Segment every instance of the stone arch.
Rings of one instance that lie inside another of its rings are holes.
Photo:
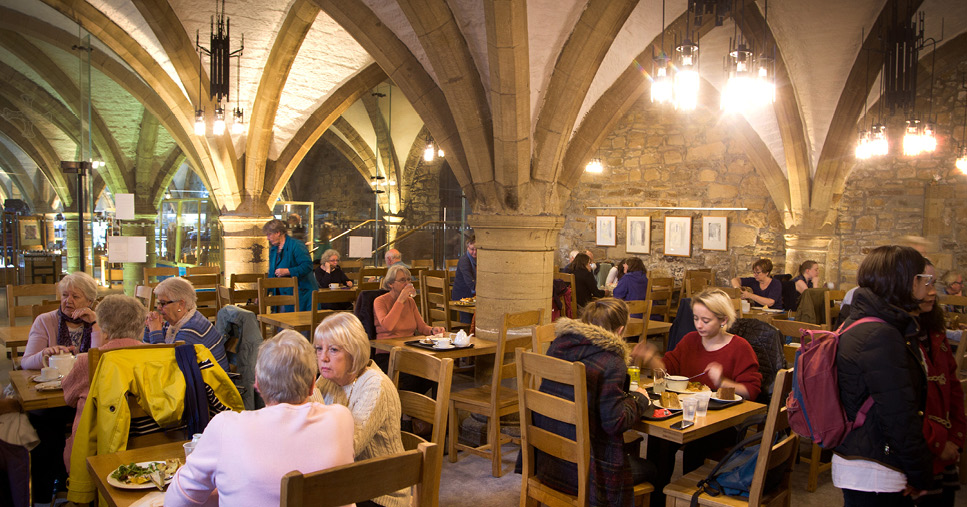
[[[5,136],[22,150],[37,166],[40,171],[48,181],[58,197],[68,206],[72,201],[72,194],[59,167],[59,158],[46,139],[36,136],[32,139],[28,139],[17,126],[11,123],[7,118],[0,116],[0,134]],[[7,107],[13,111],[20,112],[15,107],[4,99],[0,99],[0,107]]]
[[[170,184],[181,165],[185,161],[186,157],[184,153],[179,147],[175,146],[170,151],[156,177],[156,184],[150,187],[154,192],[150,201],[156,209],[160,208],[166,189]]]
[[[34,209],[39,202],[40,195],[36,188],[32,179],[26,177],[26,170],[16,156],[9,150],[5,144],[0,143],[0,163],[13,173],[8,175],[13,185],[17,187],[29,205]],[[26,186],[23,180],[27,180]]]

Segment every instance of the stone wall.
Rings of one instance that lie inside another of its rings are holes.
[[[778,211],[749,159],[724,126],[718,124],[718,111],[698,110],[690,114],[680,114],[668,108],[658,109],[645,97],[630,109],[604,141],[595,156],[605,164],[604,174],[584,174],[574,189],[565,208],[565,223],[559,237],[559,257],[563,260],[571,249],[590,249],[597,260],[626,258],[626,216],[646,216],[651,218],[650,254],[639,254],[650,272],[680,278],[686,269],[708,267],[714,270],[718,284],[725,284],[733,276],[751,276],[751,263],[760,258],[770,258],[776,267],[774,273],[781,271],[785,260],[783,228]],[[668,215],[692,217],[691,251],[689,257],[664,256],[665,219]],[[728,242],[726,252],[702,249],[702,216],[724,216],[728,218]],[[595,245],[595,218],[598,214],[617,216],[617,247],[604,247]],[[713,211],[589,210],[589,206],[736,207],[747,207],[748,211]]]
[[[336,150],[328,143],[321,141],[316,143],[294,172],[289,184],[293,200],[314,202],[316,214],[328,211],[336,213],[332,220],[340,221],[347,220],[365,220],[373,217],[374,198],[369,184],[344,156]]]

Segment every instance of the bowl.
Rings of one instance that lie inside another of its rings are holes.
[[[686,391],[688,383],[688,378],[684,376],[672,375],[668,375],[666,378],[666,385],[667,389],[674,391]]]

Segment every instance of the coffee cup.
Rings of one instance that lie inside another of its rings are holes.
[[[340,288],[340,285],[337,283],[330,283],[329,286],[330,289],[336,289]]]
[[[49,357],[48,362],[50,367],[57,369],[61,375],[65,375],[69,373],[74,364],[75,356],[68,354],[58,354]]]
[[[450,338],[441,338],[443,339],[436,340],[436,342],[434,346],[434,348],[450,348],[454,345],[453,344]]]
[[[40,378],[47,381],[56,379],[60,374],[58,369],[54,367],[50,366],[48,367],[43,367],[41,370]]]

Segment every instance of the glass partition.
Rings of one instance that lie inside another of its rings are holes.
[[[171,198],[162,201],[156,226],[155,237],[157,259],[170,264],[207,265],[216,265],[220,263],[220,243],[221,235],[218,227],[217,210],[208,198]]]

